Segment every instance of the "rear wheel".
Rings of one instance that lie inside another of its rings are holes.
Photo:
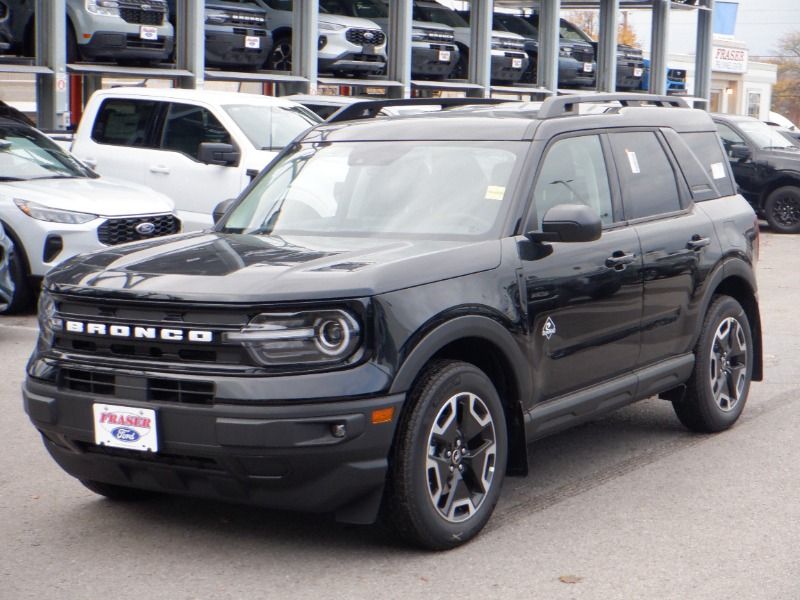
[[[732,426],[739,417],[746,403],[752,375],[753,355],[753,342],[749,321],[740,304],[730,296],[718,296],[709,307],[700,337],[695,348],[695,367],[683,398],[673,402],[674,409],[680,421],[690,430],[707,433],[722,431]]]
[[[449,549],[464,543],[479,533],[490,517],[498,500],[506,468],[508,447],[505,416],[498,394],[488,377],[472,364],[454,361],[439,361],[432,364],[410,394],[411,409],[401,423],[392,457],[385,509],[385,515],[399,535],[412,543],[431,549]]]
[[[800,187],[790,186],[784,186],[773,191],[767,198],[764,208],[764,215],[772,230],[779,233],[800,233]]]

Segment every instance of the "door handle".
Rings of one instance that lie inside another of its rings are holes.
[[[95,169],[97,165],[97,159],[91,158],[84,158],[82,162],[92,169]]]
[[[607,258],[605,262],[607,267],[620,271],[625,269],[627,265],[636,261],[636,255],[632,253],[626,253],[622,251],[615,251],[613,255]]]
[[[150,167],[150,172],[158,174],[169,174],[170,172],[170,168],[162,165],[154,165]]]
[[[692,249],[690,250],[698,251],[707,246],[709,246],[711,241],[710,238],[703,238],[698,235],[694,235],[687,243],[687,248]]]

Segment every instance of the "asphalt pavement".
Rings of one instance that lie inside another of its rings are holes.
[[[507,478],[499,506],[485,531],[468,545],[446,553],[428,553],[406,548],[379,527],[341,526],[328,517],[280,512],[174,497],[162,497],[136,504],[119,504],[98,497],[67,476],[50,459],[24,413],[19,390],[27,357],[35,341],[36,324],[34,316],[0,317],[0,563],[0,600],[91,600],[102,597],[182,600],[375,598],[665,599],[800,599],[800,509],[798,375],[800,278],[796,277],[800,236],[762,235],[758,273],[765,340],[765,382],[753,384],[746,409],[734,429],[718,435],[693,435],[681,427],[668,403],[653,398],[530,446],[531,472],[527,478]]]

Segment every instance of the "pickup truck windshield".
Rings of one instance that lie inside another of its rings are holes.
[[[776,130],[763,122],[756,120],[745,120],[735,123],[751,142],[762,149],[780,149],[794,151],[800,151],[800,147],[787,139]]]
[[[77,160],[62,150],[59,146],[37,131],[27,126],[11,124],[0,124],[0,181],[19,181],[56,178],[79,178],[91,176],[91,172],[80,164]]]
[[[248,139],[259,150],[280,150],[307,129],[320,123],[321,119],[311,111],[301,106],[272,106],[237,104],[223,105],[223,108],[236,123]]]
[[[299,145],[262,176],[222,224],[221,231],[233,233],[382,237],[390,235],[445,238],[487,238],[496,232],[509,203],[509,184],[527,144],[521,142],[441,142],[427,141],[393,142],[342,142]]]

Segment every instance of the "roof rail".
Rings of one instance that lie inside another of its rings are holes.
[[[383,108],[399,106],[438,106],[443,110],[452,107],[474,105],[494,105],[510,101],[508,99],[488,98],[433,98],[429,99],[419,98],[397,99],[367,100],[344,106],[330,116],[325,122],[330,123],[354,120],[375,118]]]
[[[556,96],[545,99],[537,115],[541,119],[546,119],[577,114],[577,108],[579,104],[618,102],[624,107],[633,106],[653,105],[662,107],[681,108],[689,108],[688,103],[680,97],[634,93],[622,94],[612,93],[598,94],[570,96]]]

